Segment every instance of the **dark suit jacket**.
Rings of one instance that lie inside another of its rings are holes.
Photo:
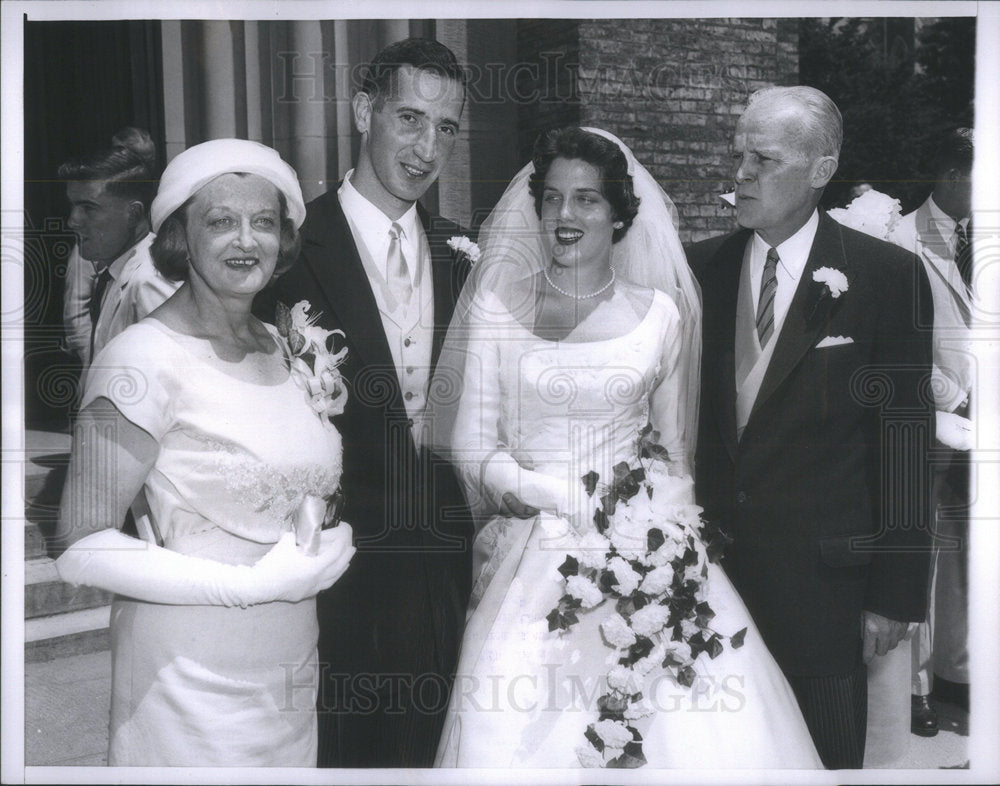
[[[458,483],[448,465],[415,448],[394,365],[374,296],[334,188],[308,204],[303,229],[300,260],[260,297],[254,308],[260,318],[273,322],[275,299],[290,305],[308,299],[323,328],[344,330],[349,355],[341,368],[350,394],[344,413],[334,420],[343,437],[344,465],[342,484],[346,499],[343,519],[352,525],[358,551],[345,575],[318,599],[320,660],[331,679],[347,680],[338,701],[356,694],[384,693],[391,687],[377,676],[359,683],[357,675],[449,675],[455,668],[471,583],[470,520]],[[432,357],[438,357],[464,274],[446,243],[450,236],[463,233],[459,226],[418,208],[432,255],[435,330]]]
[[[858,665],[861,611],[866,609],[900,621],[923,620],[927,596],[930,493],[927,451],[934,434],[930,392],[931,346],[930,316],[914,310],[931,302],[926,274],[913,254],[842,226],[822,213],[815,241],[741,440],[736,437],[734,345],[740,272],[749,229],[696,244],[687,249],[705,299],[701,412],[696,464],[696,493],[707,514],[733,537],[723,562],[781,667],[790,675],[814,676],[846,674]],[[825,266],[844,272],[850,287],[836,299],[811,277],[814,271]],[[854,342],[823,348],[815,346],[825,337],[851,337]]]

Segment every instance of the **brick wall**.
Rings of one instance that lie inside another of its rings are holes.
[[[538,63],[535,87],[539,99],[519,105],[520,143],[524,161],[539,130],[572,123],[600,126],[623,138],[676,203],[681,217],[681,237],[685,241],[702,239],[734,228],[732,213],[718,200],[718,194],[731,189],[729,147],[735,123],[750,92],[770,84],[797,84],[798,71],[798,36],[796,20],[756,19],[609,19],[603,20],[523,21],[518,23],[518,63]]]

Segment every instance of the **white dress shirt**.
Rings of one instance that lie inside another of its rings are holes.
[[[84,259],[80,254],[78,245],[75,244],[67,261],[63,307],[63,317],[66,345],[68,351],[80,358],[85,367],[90,363],[90,343],[93,330],[90,314],[90,301],[94,291],[98,274],[96,267],[92,261]]]
[[[432,342],[434,333],[434,313],[433,286],[429,247],[415,205],[394,222],[357,191],[349,182],[353,170],[346,175],[338,192],[338,198],[345,214],[380,313],[382,325],[391,353],[414,439],[419,443],[430,375]],[[402,228],[401,243],[412,287],[412,294],[408,303],[400,303],[390,288],[391,272],[386,268],[390,239],[389,231],[393,222]]]
[[[774,326],[771,341],[776,343],[810,253],[819,223],[819,213],[815,209],[807,222],[793,235],[775,247],[780,260],[776,269],[777,286],[773,304]],[[772,247],[755,232],[751,250],[751,282],[754,305],[758,303],[764,268],[768,249]]]

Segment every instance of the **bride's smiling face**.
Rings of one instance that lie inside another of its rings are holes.
[[[603,192],[601,171],[595,166],[581,159],[556,158],[550,166],[545,181],[541,205],[541,221],[546,249],[553,261],[564,266],[610,264],[610,259],[615,220],[612,207]]]

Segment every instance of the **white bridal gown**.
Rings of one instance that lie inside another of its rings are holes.
[[[566,590],[557,569],[568,551],[564,521],[544,513],[531,520],[492,518],[477,535],[476,552],[482,570],[476,582],[449,714],[438,753],[438,766],[498,768],[521,767],[566,768],[581,767],[576,748],[589,749],[584,730],[598,719],[596,700],[605,690],[605,676],[618,657],[602,640],[599,624],[612,609],[608,602],[580,614],[580,622],[567,633],[549,633],[546,617]],[[668,432],[678,417],[670,403],[676,384],[678,311],[667,295],[657,291],[647,312],[619,336],[597,341],[573,341],[594,324],[608,325],[609,310],[627,306],[617,291],[563,342],[540,339],[505,313],[499,301],[489,302],[490,324],[477,326],[474,342],[479,361],[468,369],[456,430],[466,447],[514,450],[530,455],[538,472],[577,478],[592,468],[607,478],[614,463],[634,458],[637,433],[649,421]],[[656,712],[634,723],[642,735],[647,768],[822,768],[791,690],[722,568],[709,566],[709,602],[716,615],[711,627],[726,636],[749,627],[742,649],[726,648],[714,661],[703,653],[694,664],[698,679],[691,689],[680,686],[659,666],[648,675],[644,693]],[[661,440],[670,448],[670,433]]]

